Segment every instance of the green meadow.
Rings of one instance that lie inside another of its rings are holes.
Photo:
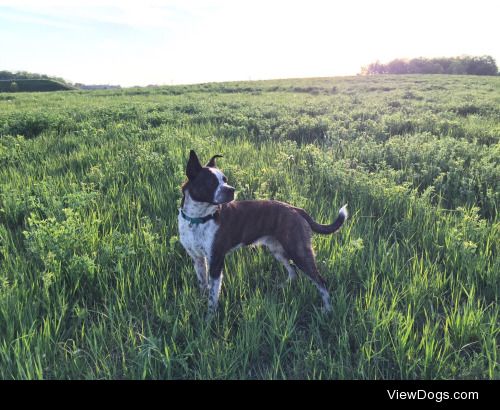
[[[498,215],[500,195],[500,77],[408,75],[305,79],[114,90],[0,94],[0,379],[500,379],[499,354],[500,225]],[[205,161],[219,152],[225,156],[217,161],[241,199],[278,199],[306,209],[317,222],[331,223],[346,202],[351,216],[336,235],[313,237],[318,265],[331,293],[333,313],[324,315],[316,287],[301,273],[294,283],[281,287],[288,274],[264,248],[243,248],[227,256],[218,313],[210,323],[206,323],[207,300],[200,295],[192,263],[178,240],[177,217],[186,162],[191,148]]]

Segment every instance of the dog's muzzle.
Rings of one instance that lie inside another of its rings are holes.
[[[230,202],[234,200],[235,188],[231,186],[227,185],[223,185],[225,186],[220,187],[217,192],[214,199],[216,204],[221,204]]]

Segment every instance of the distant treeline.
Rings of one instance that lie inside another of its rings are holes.
[[[11,93],[16,92],[38,92],[61,91],[75,89],[68,84],[64,84],[54,80],[50,79],[17,79],[15,80],[0,80],[0,92],[7,92]]]
[[[64,84],[68,84],[64,79],[57,77],[48,76],[44,74],[31,73],[24,71],[12,72],[4,70],[5,71],[0,71],[0,80],[9,80],[13,81],[18,80],[52,80]]]
[[[493,57],[489,56],[463,56],[459,57],[426,58],[420,57],[409,60],[405,59],[395,59],[384,65],[378,61],[362,68],[362,74],[368,75],[379,74],[450,74],[473,75],[498,75],[498,67]]]

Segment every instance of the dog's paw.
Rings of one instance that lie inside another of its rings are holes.
[[[292,278],[288,277],[285,281],[281,282],[278,286],[279,289],[282,289],[287,288],[293,284],[294,278]]]
[[[331,305],[323,305],[321,308],[321,313],[325,315],[330,314],[332,312],[332,308]]]
[[[215,311],[211,310],[209,310],[206,315],[205,320],[207,324],[210,324],[214,318],[216,313]]]
[[[207,295],[209,291],[209,286],[207,282],[198,281],[198,286],[201,294],[203,295]]]

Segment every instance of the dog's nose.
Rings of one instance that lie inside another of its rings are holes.
[[[227,186],[228,192],[229,190],[232,194],[233,193],[235,192],[235,188],[231,186]]]

